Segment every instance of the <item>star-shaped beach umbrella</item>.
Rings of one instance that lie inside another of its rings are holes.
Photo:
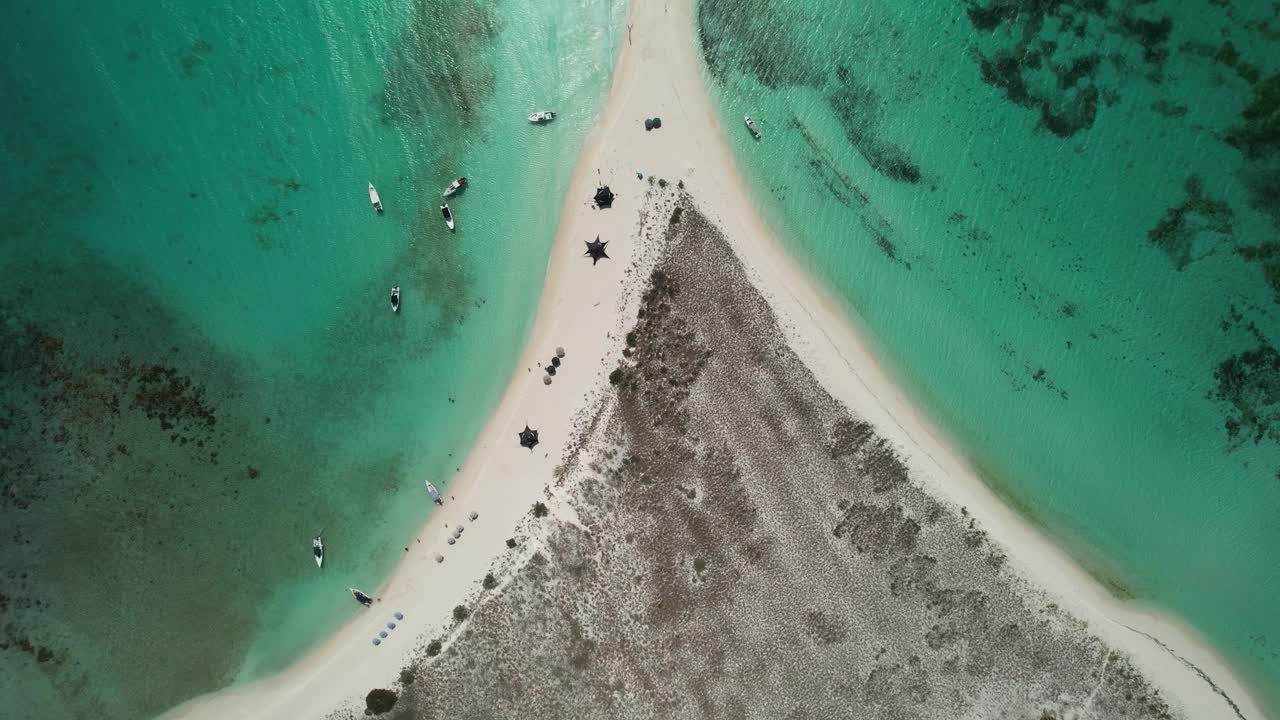
[[[608,241],[602,242],[598,235],[594,242],[585,242],[587,250],[584,256],[588,256],[592,258],[593,262],[593,266],[601,259],[610,259],[606,252]]]
[[[518,434],[520,441],[520,445],[531,450],[538,444],[538,431],[530,428],[526,423],[525,429]]]
[[[613,201],[614,195],[608,186],[604,185],[599,187],[594,197],[595,204],[601,208],[609,208]]]

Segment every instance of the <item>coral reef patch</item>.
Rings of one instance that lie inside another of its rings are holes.
[[[1168,41],[1174,27],[1170,16],[1152,17],[1149,3],[1109,0],[1071,0],[1050,3],[1039,0],[966,0],[966,11],[972,27],[981,35],[973,53],[986,83],[1002,91],[1009,102],[1038,112],[1040,126],[1062,139],[1094,127],[1103,97],[1117,98],[1120,88],[1113,78],[1132,67],[1141,67],[1152,82],[1160,82],[1169,52]],[[1100,51],[1106,40],[1120,40],[1120,50]]]
[[[1234,214],[1229,204],[1224,201],[1207,196],[1204,191],[1202,180],[1193,174],[1187,178],[1184,184],[1186,196],[1181,203],[1167,209],[1165,215],[1148,233],[1148,240],[1168,256],[1178,270],[1182,271],[1191,263],[1213,253],[1222,242],[1230,242],[1233,229]],[[1208,236],[1207,247],[1196,252],[1197,241],[1203,236]]]

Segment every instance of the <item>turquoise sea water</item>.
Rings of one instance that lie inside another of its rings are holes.
[[[561,203],[577,152],[603,101],[620,38],[622,1],[411,0],[403,3],[54,2],[16,7],[0,29],[0,93],[5,99],[0,196],[0,526],[0,705],[20,716],[126,718],[151,716],[193,695],[277,670],[358,610],[345,586],[375,591],[430,508],[421,480],[446,485],[504,387],[532,319]],[[472,187],[452,203],[459,229],[450,235],[439,218],[439,194],[452,178],[466,174]],[[322,573],[312,565],[309,539],[323,529],[329,553]],[[524,116],[543,107],[561,111],[555,124],[531,127]],[[387,213],[377,217],[367,199],[366,181],[378,185]],[[388,309],[392,284],[404,291],[400,315]]]
[[[1170,609],[1208,637],[1280,713],[1280,356],[1280,23],[1272,2],[1024,2],[985,0],[962,3],[700,0],[696,22],[712,89],[737,159],[776,230],[801,260],[860,315],[886,361],[1004,497],[1057,537],[1119,595]],[[765,139],[753,142],[741,120],[744,112],[758,118]]]

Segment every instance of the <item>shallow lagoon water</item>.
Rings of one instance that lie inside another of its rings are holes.
[[[1279,339],[1280,143],[1272,131],[1280,90],[1280,27],[1270,3],[843,3],[815,0],[780,5],[752,0],[700,0],[697,23],[711,88],[738,162],[769,221],[806,268],[822,279],[862,322],[884,360],[1004,498],[1054,535],[1117,595],[1171,610],[1199,630],[1236,665],[1274,708],[1280,708],[1280,568],[1273,559],[1280,550],[1280,370]],[[744,112],[757,118],[765,137],[756,143],[742,123]]]
[[[277,671],[360,609],[344,591],[351,584],[374,593],[429,510],[423,478],[444,488],[505,386],[531,323],[561,203],[578,150],[602,103],[620,35],[622,3],[610,0],[540,3],[419,1],[306,4],[103,3],[84,7],[57,2],[17,9],[0,33],[6,164],[0,172],[0,333],[0,514],[7,541],[0,551],[2,702],[50,717],[146,717],[196,694]],[[453,177],[466,174],[472,187],[452,202],[459,229],[450,235],[439,218],[440,193]],[[310,538],[323,530],[328,552],[323,572],[310,561]],[[544,106],[560,110],[555,124],[531,127],[525,115]],[[369,180],[377,184],[387,212],[376,216],[365,192]],[[404,292],[398,317],[388,307],[393,284]]]

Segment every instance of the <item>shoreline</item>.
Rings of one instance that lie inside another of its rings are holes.
[[[596,211],[589,206],[598,181],[597,164],[606,153],[606,130],[620,122],[622,108],[612,101],[632,73],[624,44],[595,127],[587,135],[560,211],[561,218],[548,260],[538,313],[503,395],[447,487],[445,506],[435,509],[410,539],[409,549],[386,581],[374,592],[375,606],[354,616],[280,674],[192,698],[159,716],[167,720],[234,717],[272,718],[306,714],[322,716],[345,703],[362,700],[367,690],[389,684],[456,605],[462,604],[480,582],[534,502],[538,501],[560,458],[561,445],[573,435],[576,401],[602,374],[600,369],[617,342],[611,337],[621,313],[599,314],[584,324],[576,311],[584,303],[601,304],[624,279],[628,266],[621,252],[609,251],[618,260],[593,266],[578,245],[589,231],[622,240],[629,237],[646,187],[612,186],[617,195],[612,209]],[[560,346],[567,352],[553,385],[543,386],[541,368]],[[395,611],[404,615],[393,636],[375,649],[370,641]],[[540,432],[540,444],[534,452],[519,446],[516,436],[526,423]],[[446,544],[449,528],[462,523],[466,533],[453,547]],[[445,555],[444,563],[434,562],[436,553]],[[440,595],[423,597],[429,587]],[[475,522],[468,519],[471,511],[480,513]]]
[[[723,230],[751,280],[778,315],[789,345],[833,397],[871,422],[933,494],[969,510],[1025,577],[1112,645],[1129,653],[1148,678],[1193,716],[1231,711],[1186,662],[1207,674],[1237,706],[1240,717],[1266,718],[1258,703],[1215,651],[1175,618],[1116,599],[1040,530],[1006,506],[898,387],[877,358],[859,318],[803,272],[756,213],[707,92],[694,32],[691,0],[672,0],[666,9],[629,4],[626,35],[599,123],[586,139],[566,196],[535,323],[505,392],[448,489],[449,501],[427,519],[395,571],[376,595],[379,601],[314,647],[305,658],[274,677],[197,698],[165,714],[172,718],[320,716],[362,698],[369,689],[391,685],[415,648],[432,637],[453,608],[470,595],[552,477],[582,409],[591,405],[620,348],[617,328],[634,320],[626,314],[634,299],[617,295],[627,285],[636,247],[634,227],[649,184],[634,180],[635,170],[695,186],[698,207]],[[578,244],[600,233],[614,259],[591,266]],[[592,210],[587,202],[599,177],[618,194],[612,210]],[[539,369],[559,345],[568,352],[552,386],[543,386]],[[370,639],[395,610],[406,614],[400,627],[380,648],[371,647]],[[541,445],[532,452],[518,446],[515,435],[526,423],[541,431]],[[650,135],[639,126],[644,113],[661,115],[666,125]],[[461,521],[468,529],[455,546],[445,545],[446,528]],[[465,519],[473,509],[481,514],[475,522]]]
[[[905,390],[892,380],[862,319],[815,279],[810,277],[778,242],[748,243],[738,240],[753,233],[770,239],[774,231],[756,213],[735,218],[738,230],[710,208],[704,208],[723,228],[753,282],[783,322],[790,346],[834,397],[866,416],[903,454],[905,462],[932,493],[959,506],[964,506],[1005,550],[1024,578],[1057,600],[1070,612],[1088,622],[1104,639],[1131,653],[1155,685],[1167,691],[1194,675],[1194,681],[1211,683],[1223,706],[1201,696],[1195,703],[1185,695],[1171,693],[1194,715],[1234,708],[1233,717],[1270,718],[1256,695],[1219,652],[1199,632],[1162,607],[1114,597],[1101,582],[1042,529],[1017,513],[988,486],[965,456],[914,403]],[[727,146],[720,142],[722,159],[735,170],[726,177],[746,198],[750,196]],[[821,344],[799,330],[796,319],[821,333]]]
[[[1110,562],[1080,538],[1062,536],[1033,519],[1032,509],[999,485],[1000,474],[989,471],[957,442],[930,413],[931,400],[918,396],[926,391],[918,381],[904,382],[899,379],[904,372],[887,357],[888,351],[874,336],[862,320],[856,308],[841,298],[819,278],[809,273],[780,241],[780,256],[791,262],[795,275],[805,278],[826,305],[826,311],[853,325],[855,341],[878,366],[878,371],[901,397],[904,406],[909,408],[913,418],[909,423],[927,432],[946,453],[966,468],[966,479],[976,480],[977,484],[959,493],[936,484],[933,489],[948,497],[954,493],[958,498],[969,492],[979,492],[984,495],[983,501],[1008,511],[1017,522],[1029,526],[1031,532],[1060,553],[1067,563],[1079,570],[1103,593],[1107,602],[1117,603],[1124,611],[1132,613],[1140,622],[1160,625],[1175,636],[1185,636],[1189,645],[1207,653],[1212,658],[1207,661],[1236,678],[1238,686],[1247,689],[1255,700],[1268,695],[1254,683],[1244,681],[1247,674],[1229,661],[1206,636],[1181,618],[1174,610],[1154,601],[1137,599],[1128,582]],[[775,237],[788,232],[780,213],[763,212],[758,216],[765,232]],[[1142,629],[1127,627],[1130,631],[1142,634]],[[750,195],[753,191],[744,184],[744,190]],[[1280,717],[1263,713],[1262,717]],[[1174,648],[1165,647],[1172,654]]]

